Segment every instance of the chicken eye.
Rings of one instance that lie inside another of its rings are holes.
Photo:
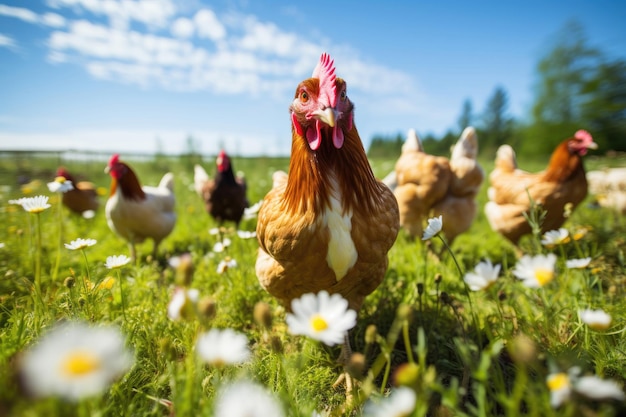
[[[345,90],[342,90],[340,94],[340,99],[343,101],[345,101],[347,97],[347,94]]]
[[[299,98],[302,103],[304,103],[308,102],[309,98],[309,96],[307,92],[306,91],[302,91],[300,92],[300,96]]]

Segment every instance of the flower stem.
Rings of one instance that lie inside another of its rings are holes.
[[[58,202],[57,206],[58,212],[58,234],[59,238],[57,250],[57,255],[53,272],[52,277],[52,281],[55,282],[58,276],[58,272],[60,264],[61,253],[61,249],[63,245],[63,207],[61,203],[62,199],[61,193],[58,193]]]
[[[127,321],[126,317],[125,308],[125,298],[124,294],[123,283],[121,278],[121,274],[119,270],[120,269],[117,270],[118,280],[120,284],[120,294],[121,300],[122,310],[124,321],[125,322]]]

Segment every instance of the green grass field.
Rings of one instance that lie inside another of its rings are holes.
[[[81,174],[103,188],[102,208],[90,221],[61,210],[58,197],[46,189],[59,161],[44,159],[1,159],[0,227],[0,416],[214,416],[221,389],[236,380],[253,380],[275,395],[286,416],[339,415],[379,415],[364,405],[383,400],[401,384],[416,392],[413,416],[617,416],[626,413],[625,401],[590,397],[603,397],[577,388],[576,366],[583,377],[593,375],[623,387],[626,381],[626,271],[624,261],[626,222],[623,216],[593,206],[591,196],[579,206],[564,226],[572,234],[584,227],[589,233],[550,250],[541,245],[537,236],[524,238],[520,247],[528,255],[554,253],[557,257],[555,279],[539,289],[525,287],[512,273],[518,260],[514,248],[490,228],[481,210],[486,200],[486,182],[479,196],[480,212],[471,229],[456,240],[440,261],[428,247],[440,248],[443,242],[436,237],[427,242],[411,240],[402,231],[389,254],[389,268],[383,284],[368,297],[350,334],[352,350],[363,354],[363,363],[355,363],[353,373],[360,380],[354,401],[346,406],[345,386],[333,386],[343,369],[336,361],[341,349],[288,333],[284,309],[259,286],[254,269],[257,247],[256,239],[241,239],[231,228],[225,232],[232,244],[223,252],[212,251],[219,238],[208,231],[216,226],[193,189],[193,165],[180,158],[130,161],[143,184],[156,184],[167,169],[175,173],[178,221],[173,233],[161,244],[158,259],[147,259],[152,242],[138,246],[139,262],[112,271],[104,266],[107,256],[129,254],[127,244],[108,229],[103,209],[110,178],[103,172],[105,161],[63,161],[70,170]],[[134,365],[101,394],[71,402],[51,396],[33,397],[23,388],[21,374],[25,353],[59,322],[86,322],[93,326],[113,325],[119,328],[134,356]],[[233,329],[247,337],[251,358],[240,365],[210,366],[199,361],[194,350],[198,336],[208,329]],[[251,204],[261,199],[271,186],[271,173],[289,166],[286,158],[234,158],[234,167],[246,174]],[[169,318],[167,309],[175,287],[184,281],[204,299],[202,313],[176,321]],[[468,291],[461,278],[485,258],[502,267],[497,282],[484,291]],[[562,372],[569,375],[572,393],[558,408],[549,404],[557,386],[546,382],[549,375]],[[580,320],[579,309],[602,309],[613,318],[607,330],[594,330]],[[29,213],[8,200],[38,195],[49,195],[51,207],[37,215]],[[185,277],[167,263],[170,257],[190,253],[194,270]],[[266,302],[273,313],[270,327],[254,319],[255,304]],[[74,252],[63,245],[79,238],[95,239],[97,244]],[[592,257],[589,267],[582,269],[565,268],[566,259]],[[372,161],[375,173],[382,178],[391,169],[395,161]],[[238,265],[218,274],[218,264],[229,256]],[[530,161],[519,166],[531,170],[541,169],[545,161]],[[604,159],[587,159],[588,170],[608,163]],[[239,229],[254,231],[256,219],[243,221]],[[206,159],[203,164],[212,175],[214,164]],[[483,161],[484,170],[489,173],[493,162]],[[30,182],[20,188],[18,178]]]

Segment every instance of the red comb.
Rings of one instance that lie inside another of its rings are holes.
[[[108,165],[110,167],[117,164],[119,161],[119,154],[114,154],[110,159]]]
[[[335,73],[334,60],[327,53],[323,53],[313,73],[312,78],[319,78],[320,93],[319,97],[321,101],[326,103],[331,107],[335,107],[337,96],[335,82],[336,78]]]
[[[575,133],[575,138],[583,141],[587,143],[593,142],[593,139],[590,133],[585,130],[581,130],[583,129],[579,130]]]

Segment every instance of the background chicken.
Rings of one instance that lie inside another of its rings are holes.
[[[110,194],[105,207],[107,222],[111,230],[128,241],[132,259],[136,260],[136,253],[135,244],[143,242],[147,237],[154,241],[152,256],[156,258],[157,248],[161,241],[170,234],[174,227],[176,221],[175,204],[175,197],[173,193],[173,173],[165,173],[157,187],[141,186],[137,176],[127,164],[119,160],[119,155],[115,154],[111,158],[105,171],[109,173],[112,179],[111,183]]]
[[[388,262],[387,253],[395,241],[399,227],[397,205],[391,190],[375,179],[353,120],[353,105],[346,93],[346,83],[335,75],[334,61],[324,53],[312,77],[299,83],[290,109],[292,125],[292,147],[288,176],[279,173],[274,176],[274,186],[265,197],[258,216],[257,236],[260,247],[256,264],[256,270],[260,283],[266,290],[289,308],[291,300],[307,293],[317,293],[322,290],[340,294],[347,299],[351,308],[358,311],[365,297],[377,288],[385,276]]]
[[[400,213],[400,223],[412,237],[421,236],[427,219],[439,215],[443,216],[443,231],[450,244],[460,234],[468,229],[476,216],[477,210],[476,196],[484,179],[484,172],[476,160],[478,149],[478,140],[474,127],[467,127],[453,148],[450,159],[444,157],[427,154],[414,130],[410,130],[405,143],[402,148],[402,153],[396,164],[395,173],[386,177],[387,182],[395,185],[394,194],[398,202]]]
[[[492,229],[500,233],[516,245],[523,235],[531,233],[531,227],[525,216],[530,211],[531,201],[542,206],[546,213],[541,228],[542,232],[558,229],[565,222],[564,209],[566,204],[571,203],[573,210],[586,196],[588,187],[583,162],[581,157],[586,154],[588,149],[596,149],[597,145],[588,132],[579,129],[574,136],[561,142],[552,153],[547,169],[538,173],[531,173],[518,169],[514,151],[509,145],[502,145],[497,152],[494,169],[489,177],[490,185],[488,192],[489,199],[485,207],[485,213]]]
[[[603,207],[610,208],[622,214],[626,214],[626,168],[607,168],[605,169],[591,171],[587,173],[587,180],[589,184],[589,191],[594,197],[599,205]]]
[[[72,182],[73,189],[62,194],[62,203],[71,211],[82,216],[89,212],[96,212],[100,204],[96,186],[92,183],[88,181],[77,181],[74,176],[69,173],[65,167],[59,167],[56,174],[57,177],[62,177]]]
[[[244,178],[240,177],[235,177],[231,160],[222,149],[218,155],[216,162],[217,168],[215,178],[211,179],[204,169],[199,165],[195,165],[194,170],[194,182],[196,190],[203,200],[207,211],[220,225],[225,221],[234,221],[238,227],[245,210],[249,204],[246,195],[246,183]]]

